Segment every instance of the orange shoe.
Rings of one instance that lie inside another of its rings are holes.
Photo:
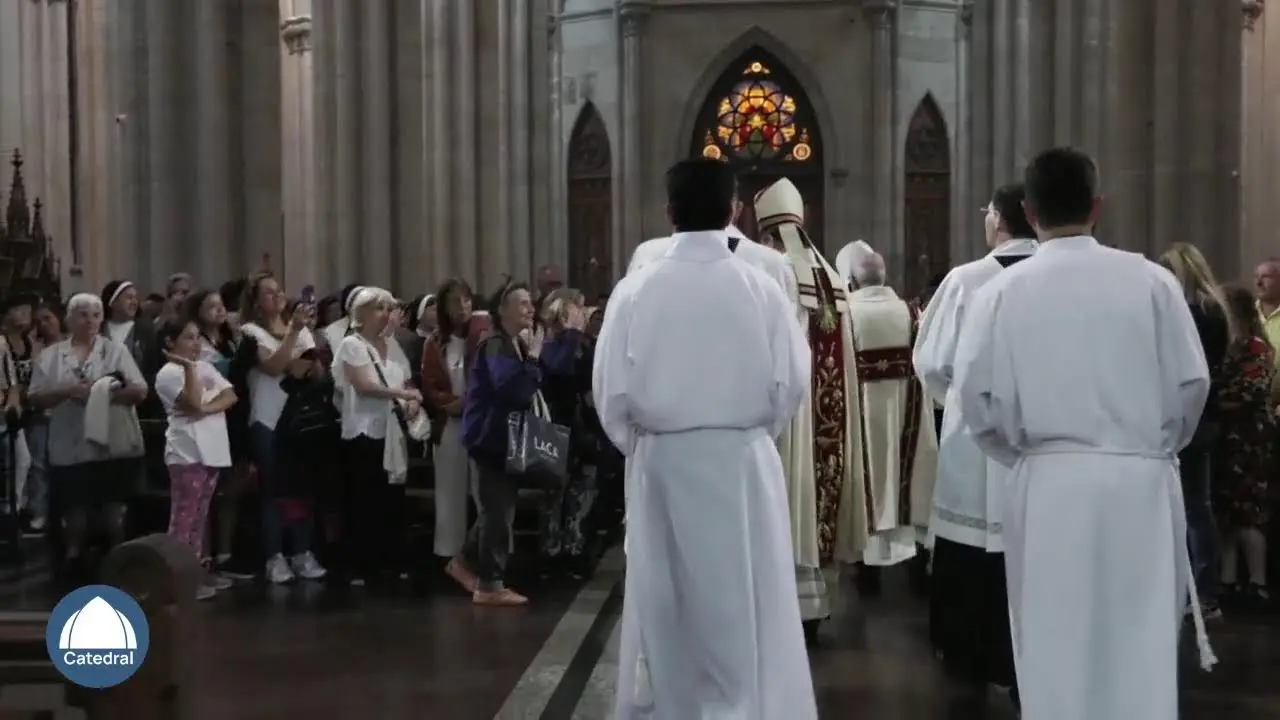
[[[475,590],[472,598],[473,604],[480,605],[508,607],[522,606],[528,604],[528,598],[508,588],[496,591],[487,591]]]
[[[476,577],[464,564],[459,558],[455,557],[449,561],[445,569],[446,574],[456,582],[465,591],[469,593],[475,593],[478,585],[478,581]]]

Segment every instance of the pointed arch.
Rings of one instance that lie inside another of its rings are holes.
[[[951,155],[946,121],[935,99],[930,92],[924,96],[916,107],[907,126],[904,153],[904,194],[905,294],[915,296],[925,289],[933,278],[947,271],[950,267]]]
[[[740,177],[742,197],[748,198],[783,176],[793,181],[805,199],[805,227],[821,248],[825,183],[824,160],[831,155],[823,132],[825,108],[810,91],[817,84],[803,80],[803,64],[794,59],[788,63],[786,45],[756,27],[728,46],[715,61],[704,78],[699,81],[683,139],[682,155],[720,159],[734,164]],[[751,237],[756,232],[753,209],[748,201],[738,224]]]
[[[603,118],[594,103],[586,102],[580,111],[571,134],[566,158],[569,276],[570,285],[581,289],[592,304],[608,289],[612,264],[612,177],[613,173],[611,144]]]
[[[758,26],[752,26],[722,48],[708,64],[696,81],[689,96],[674,144],[677,156],[683,157],[688,151],[690,138],[696,129],[708,98],[717,84],[735,69],[741,71],[740,63],[753,50],[761,51],[772,57],[798,85],[812,110],[816,125],[820,130],[833,127],[830,106],[821,90],[821,86],[807,65],[785,42]],[[830,167],[838,155],[837,138],[833,132],[823,137],[820,159],[824,165]]]

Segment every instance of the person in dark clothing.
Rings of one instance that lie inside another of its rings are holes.
[[[505,586],[504,577],[512,540],[512,526],[521,477],[508,472],[505,465],[508,434],[508,417],[513,413],[523,413],[531,408],[542,384],[542,366],[548,364],[559,366],[563,358],[542,357],[542,349],[533,338],[534,304],[528,287],[521,283],[507,283],[492,297],[490,311],[493,321],[490,334],[477,350],[477,359],[470,372],[462,420],[462,441],[476,465],[477,476],[472,489],[478,516],[463,552],[469,570],[477,578],[472,602],[484,605],[513,606],[526,604],[529,599]]]
[[[340,512],[345,500],[341,493],[340,418],[333,403],[334,383],[313,348],[303,352],[299,359],[311,363],[293,363],[279,383],[287,398],[275,431],[276,459],[291,470],[282,476],[286,481],[271,488],[275,496],[265,500],[284,503],[284,512],[305,514],[322,519],[324,564],[332,569],[330,581],[340,581],[350,568],[348,558],[339,549],[346,539],[331,518]]]
[[[541,315],[545,332],[543,358],[568,360],[559,365],[543,363],[543,393],[552,418],[556,423],[570,428],[569,472],[566,484],[545,493],[540,515],[540,536],[542,553],[551,562],[545,570],[562,569],[578,577],[589,572],[594,550],[586,520],[597,496],[595,460],[583,424],[585,397],[590,393],[592,366],[584,360],[586,318],[582,293],[576,289],[561,288],[551,292],[543,306]]]
[[[1220,540],[1211,500],[1212,452],[1219,446],[1221,437],[1218,402],[1218,387],[1211,383],[1209,396],[1192,441],[1179,455],[1180,471],[1187,517],[1188,539],[1196,585],[1205,618],[1221,617],[1218,601],[1218,563],[1220,555]],[[1218,378],[1230,344],[1237,335],[1234,319],[1227,313],[1222,291],[1204,257],[1194,246],[1178,242],[1161,256],[1160,264],[1170,271],[1182,287],[1201,342],[1211,378]]]

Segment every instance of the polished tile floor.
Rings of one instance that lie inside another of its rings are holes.
[[[197,720],[275,720],[286,717],[332,720],[403,719],[491,720],[607,720],[611,714],[621,596],[621,561],[615,552],[592,581],[541,581],[532,575],[516,581],[534,600],[526,610],[476,608],[446,584],[384,596],[333,593],[312,585],[271,589],[252,583],[200,606],[195,628]],[[953,687],[941,676],[927,646],[925,604],[909,596],[902,578],[889,573],[881,598],[853,601],[825,628],[821,646],[812,656],[822,718],[869,717],[879,720],[1003,720],[1015,717],[1005,698],[992,694],[982,703]],[[1186,672],[1184,720],[1258,720],[1280,718],[1280,623],[1273,618],[1236,617],[1214,624],[1212,631],[1221,664],[1212,674]],[[53,599],[38,565],[20,577],[0,576],[0,609],[48,608]]]

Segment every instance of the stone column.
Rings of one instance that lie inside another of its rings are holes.
[[[304,285],[316,283],[319,277],[322,259],[317,246],[314,115],[313,78],[313,56],[311,42],[312,21],[310,0],[281,0],[281,38],[283,42],[282,77],[283,108],[282,113],[282,178],[284,194],[284,238],[277,270],[283,274],[284,285],[287,291],[298,292]]]
[[[643,104],[641,63],[643,58],[642,38],[643,24],[647,11],[646,5],[629,5],[622,6],[622,148],[622,188],[623,208],[622,236],[613,241],[613,276],[620,277],[625,269],[626,255],[624,249],[644,238],[643,214],[647,198],[644,181]]]
[[[364,237],[365,229],[360,222],[361,193],[360,182],[360,75],[360,37],[358,31],[359,3],[327,3],[326,10],[334,14],[335,85],[333,115],[333,152],[334,166],[332,172],[335,226],[334,249],[330,270],[332,276],[338,283],[369,282],[362,275],[364,260],[360,241],[355,239]]]
[[[193,4],[195,25],[190,30],[195,46],[195,121],[194,125],[196,181],[194,189],[196,212],[194,247],[186,241],[181,244],[195,251],[176,260],[185,266],[173,270],[200,270],[199,280],[206,285],[229,276],[232,217],[228,116],[227,112],[229,96],[226,45],[228,38],[225,7],[218,2],[198,2]]]
[[[23,71],[21,14],[23,9],[23,3],[17,2],[0,3],[0,95],[6,99],[0,106],[0,155],[4,156],[6,164],[15,147],[19,149],[22,143],[22,81]]]
[[[360,4],[362,15],[362,42],[363,130],[362,155],[363,169],[362,204],[364,211],[364,225],[361,229],[362,234],[364,281],[384,287],[390,285],[393,275],[393,228],[391,220],[392,187],[391,182],[391,88],[389,60],[390,31],[388,5],[385,0],[380,2],[364,2]]]
[[[497,151],[497,173],[496,224],[498,237],[489,239],[502,247],[491,250],[486,247],[490,244],[482,242],[485,252],[484,263],[497,262],[500,257],[510,258],[515,245],[512,235],[513,157],[512,153],[513,127],[512,98],[514,66],[512,49],[513,31],[513,0],[496,0],[497,12],[496,44],[497,48],[497,76],[495,105],[497,113],[497,135],[494,139]],[[507,268],[506,272],[512,272],[515,268]]]
[[[14,3],[18,8],[19,27],[22,34],[20,46],[20,62],[21,72],[19,92],[7,95],[4,102],[19,102],[21,109],[21,139],[19,146],[26,161],[22,169],[29,198],[43,197],[45,184],[45,104],[44,81],[42,70],[44,63],[44,44],[41,24],[45,9],[43,0],[19,0]]]
[[[1105,103],[1107,77],[1106,46],[1110,39],[1107,34],[1106,13],[1107,0],[1082,0],[1083,9],[1079,63],[1080,69],[1079,83],[1080,147],[1098,159],[1105,156],[1107,141],[1104,120],[1107,109]]]
[[[429,62],[432,69],[431,90],[426,99],[426,112],[431,130],[430,142],[432,166],[431,171],[433,186],[431,237],[431,259],[434,272],[441,278],[457,274],[461,265],[460,253],[455,252],[454,219],[456,214],[453,171],[455,107],[454,99],[457,88],[454,83],[453,60],[453,35],[449,0],[424,0],[430,3],[429,12],[424,12],[424,17],[429,16],[431,24],[430,41],[431,54]]]
[[[1052,136],[1056,145],[1066,146],[1078,142],[1078,127],[1075,121],[1075,91],[1080,77],[1079,66],[1079,46],[1075,43],[1077,19],[1077,8],[1074,3],[1063,2],[1054,4],[1053,32],[1055,39],[1053,46],[1053,102],[1054,114]]]
[[[900,276],[903,263],[901,250],[893,241],[894,234],[893,221],[895,214],[893,191],[896,184],[893,172],[896,150],[894,126],[894,91],[893,32],[897,5],[895,0],[869,0],[862,5],[871,22],[872,128],[872,236],[868,241],[886,253],[893,273]]]
[[[49,39],[49,71],[48,78],[50,139],[48,158],[48,201],[46,205],[46,226],[54,241],[55,251],[61,261],[64,275],[69,270],[73,260],[71,249],[71,177],[70,116],[72,109],[70,98],[67,27],[69,4],[66,0],[50,0],[45,36]]]
[[[1180,39],[1181,3],[1156,0],[1154,4],[1154,57],[1150,68],[1152,72],[1151,83],[1153,90],[1152,109],[1153,125],[1152,129],[1151,232],[1154,243],[1161,242],[1155,238],[1180,238],[1184,229],[1180,193],[1178,187],[1178,166],[1181,153],[1181,115],[1184,111],[1179,92],[1181,67],[1180,58],[1184,46]]]
[[[478,159],[476,130],[478,122],[477,85],[477,12],[474,2],[455,3],[456,72],[455,81],[457,96],[456,114],[451,126],[456,150],[452,172],[456,182],[453,200],[456,213],[454,235],[456,254],[455,273],[484,289],[494,284],[506,268],[494,268],[491,276],[479,274],[482,265],[479,253],[478,220]]]
[[[428,251],[430,212],[429,201],[427,123],[424,115],[425,101],[431,82],[432,68],[423,61],[428,36],[424,34],[424,3],[420,0],[394,0],[391,25],[395,60],[391,83],[395,100],[392,106],[393,127],[392,164],[395,203],[393,208],[397,240],[392,277],[394,286],[407,295],[434,290],[438,270],[428,264]]]
[[[1033,64],[1038,63],[1035,57],[1037,48],[1033,47],[1033,41],[1031,0],[1015,0],[1013,11],[1012,71],[1013,133],[1012,137],[1013,153],[1010,179],[1021,176],[1021,171],[1035,150],[1032,145],[1034,135],[1032,125],[1034,116],[1033,109],[1032,80]]]
[[[972,153],[971,127],[972,121],[972,104],[970,76],[970,61],[973,15],[973,0],[966,0],[961,6],[957,17],[955,58],[957,112],[953,124],[953,145],[955,149],[952,202],[951,257],[958,259],[976,256],[982,246],[982,238],[975,233],[980,227],[973,211],[981,202],[975,197],[970,170]]]
[[[549,195],[552,208],[550,215],[552,258],[562,259],[567,257],[567,159],[565,153],[562,91],[563,53],[561,20],[558,15],[551,18],[548,29],[551,58],[550,67],[550,89],[547,100],[549,107],[549,134],[551,191]]]
[[[531,109],[530,68],[534,65],[531,51],[530,0],[512,0],[512,95],[510,107],[512,118],[511,132],[512,136],[511,148],[513,153],[511,160],[513,184],[511,198],[511,273],[517,277],[532,277],[534,244],[533,221],[531,203],[531,160],[533,151],[531,145]]]
[[[189,151],[180,142],[179,104],[176,95],[179,81],[177,62],[180,46],[188,35],[187,28],[179,27],[176,21],[180,6],[179,2],[145,3],[145,20],[146,104],[136,119],[122,113],[115,118],[113,139],[122,154],[145,157],[147,164],[139,173],[146,178],[145,197],[146,217],[139,220],[146,223],[146,231],[138,234],[138,257],[147,277],[158,277],[175,271],[171,257],[166,251],[175,238],[183,237],[182,189],[178,184],[178,154]],[[118,171],[114,175],[123,187],[128,177]],[[91,238],[94,229],[82,228]],[[111,3],[115,7],[125,7],[126,3]],[[145,155],[139,148],[145,142]]]
[[[994,186],[1008,182],[1014,166],[1013,144],[1015,121],[1015,103],[1013,97],[1012,41],[1013,27],[1012,3],[1016,0],[988,0],[994,11],[991,33],[991,98],[993,105],[991,120],[993,142],[991,150]]]

